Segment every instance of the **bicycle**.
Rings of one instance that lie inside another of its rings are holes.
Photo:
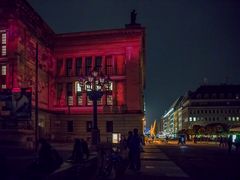
[[[121,173],[121,168],[123,163],[123,159],[118,153],[118,149],[116,150],[111,149],[111,151],[107,153],[106,151],[104,152],[103,153],[102,161],[99,172],[98,176],[101,178],[106,179],[114,179],[120,175]]]

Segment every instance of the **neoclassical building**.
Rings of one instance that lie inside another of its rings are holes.
[[[57,34],[53,31],[25,0],[0,0],[0,75],[1,79],[0,84],[0,91],[7,89],[11,90],[21,88],[31,89],[32,93],[31,103],[32,107],[31,118],[20,122],[16,119],[15,128],[24,128],[26,124],[29,129],[35,130],[36,84],[38,85],[38,120],[39,136],[60,141],[70,141],[76,137],[79,137],[87,139],[91,139],[92,118],[93,110],[91,101],[79,85],[79,78],[88,76],[95,68],[101,74],[110,78],[111,82],[108,93],[105,93],[98,102],[98,126],[100,130],[101,137],[101,141],[111,141],[112,133],[118,133],[126,136],[128,131],[134,128],[138,128],[142,134],[143,128],[144,106],[144,97],[143,92],[145,84],[144,74],[145,58],[145,29],[138,24],[132,23],[128,24],[125,28],[85,32]],[[6,119],[2,112],[2,119],[4,119],[6,127],[0,126],[2,132],[12,128],[6,125]],[[4,109],[2,103],[0,113]],[[36,75],[38,71],[38,78],[36,82]],[[10,117],[10,121],[14,121]]]

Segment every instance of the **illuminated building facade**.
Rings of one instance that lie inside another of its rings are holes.
[[[182,96],[176,100],[172,105],[168,111],[164,114],[161,120],[163,125],[163,132],[166,134],[171,136],[172,137],[176,137],[177,132],[178,132],[180,127],[182,127],[181,120],[182,120],[181,107],[181,102],[183,97]]]
[[[231,127],[232,126],[239,126],[240,124],[240,85],[204,85],[199,87],[196,91],[190,92],[187,95],[184,99],[182,103],[182,111],[183,125],[183,129],[187,129],[191,128],[195,125],[205,126],[209,124],[217,123],[226,124]]]
[[[171,118],[171,114],[174,114],[174,124],[177,123],[175,127],[176,127],[175,132],[185,129],[192,129],[194,125],[198,125],[204,127],[211,124],[220,124],[229,128],[233,127],[240,126],[240,85],[229,85],[225,84],[223,85],[203,85],[198,88],[194,91],[190,91],[178,102],[176,106],[172,106],[170,110],[163,116],[163,123],[167,125],[164,126],[164,131],[167,132],[172,131],[172,127],[166,126],[172,122]]]
[[[129,25],[125,28],[119,29],[74,33],[56,34],[41,18],[25,0],[1,0],[0,5],[1,9],[0,14],[0,74],[0,90],[18,88],[32,88],[32,104],[35,105],[35,80],[37,67],[39,76],[38,80],[39,112],[39,122],[40,136],[53,139],[52,140],[70,141],[76,137],[79,137],[87,139],[91,137],[92,119],[92,102],[81,88],[78,81],[81,76],[86,76],[94,70],[96,70],[103,75],[111,78],[110,91],[104,95],[98,103],[98,126],[100,130],[101,137],[101,141],[110,141],[113,133],[119,133],[126,136],[128,131],[138,127],[140,133],[143,132],[144,102],[143,100],[144,80],[144,49],[144,40],[145,30],[139,24]],[[32,122],[29,123],[34,127],[34,113],[32,113]],[[36,53],[38,57],[38,67],[36,64]],[[36,47],[38,43],[38,54]]]

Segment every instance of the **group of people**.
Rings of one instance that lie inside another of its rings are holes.
[[[33,172],[39,171],[42,172],[51,172],[58,168],[59,168],[63,161],[62,157],[59,155],[58,151],[51,146],[45,139],[41,138],[39,141],[39,146],[38,157],[36,161],[31,165],[29,170]]]
[[[46,140],[42,138],[42,139],[39,140],[39,148],[37,161],[31,166],[32,170],[45,171],[50,172],[58,168],[59,168],[63,161],[62,157],[59,155],[58,151],[51,146]],[[89,157],[89,150],[87,142],[83,139],[75,139],[74,145],[71,157],[68,159],[73,163],[78,163],[85,159],[88,159]]]
[[[126,141],[126,145],[129,151],[128,150],[129,165],[129,169],[136,171],[139,171],[141,167],[140,153],[142,152],[142,143],[143,145],[142,139],[139,135],[138,133],[138,129],[134,128],[133,131],[129,131],[128,133],[128,137]]]
[[[234,141],[233,140],[233,135],[232,134],[230,135],[229,136],[227,140],[228,147],[228,151],[230,154],[232,150],[232,146],[235,145],[236,149],[237,152],[240,146],[240,135],[237,135]],[[223,137],[220,137],[220,142],[219,147],[221,144],[222,139],[221,138]]]

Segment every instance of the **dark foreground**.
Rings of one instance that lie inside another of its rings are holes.
[[[144,154],[142,152],[142,168],[140,172],[134,172],[127,169],[123,175],[116,179],[145,179],[149,180],[154,179],[178,180],[189,179],[240,179],[240,172],[239,168],[240,164],[240,152],[236,152],[233,150],[230,154],[227,152],[227,148],[219,148],[217,144],[189,144],[185,145],[167,144],[162,144],[158,145],[146,145]],[[5,154],[7,168],[1,167],[1,172],[6,175],[5,179],[18,180],[20,176],[26,169],[26,168],[36,156],[36,154],[16,147],[8,147],[4,146],[0,148],[0,154]],[[93,160],[94,166],[88,165],[83,171],[79,170],[78,177],[83,177],[79,179],[101,179],[95,175],[99,166]],[[57,145],[56,148],[64,158],[68,157],[71,152],[72,145]],[[63,179],[74,179],[71,173],[67,172],[68,176],[65,172],[57,178],[58,180]],[[108,179],[113,179],[114,175],[110,175]],[[4,179],[2,175],[0,179]]]

